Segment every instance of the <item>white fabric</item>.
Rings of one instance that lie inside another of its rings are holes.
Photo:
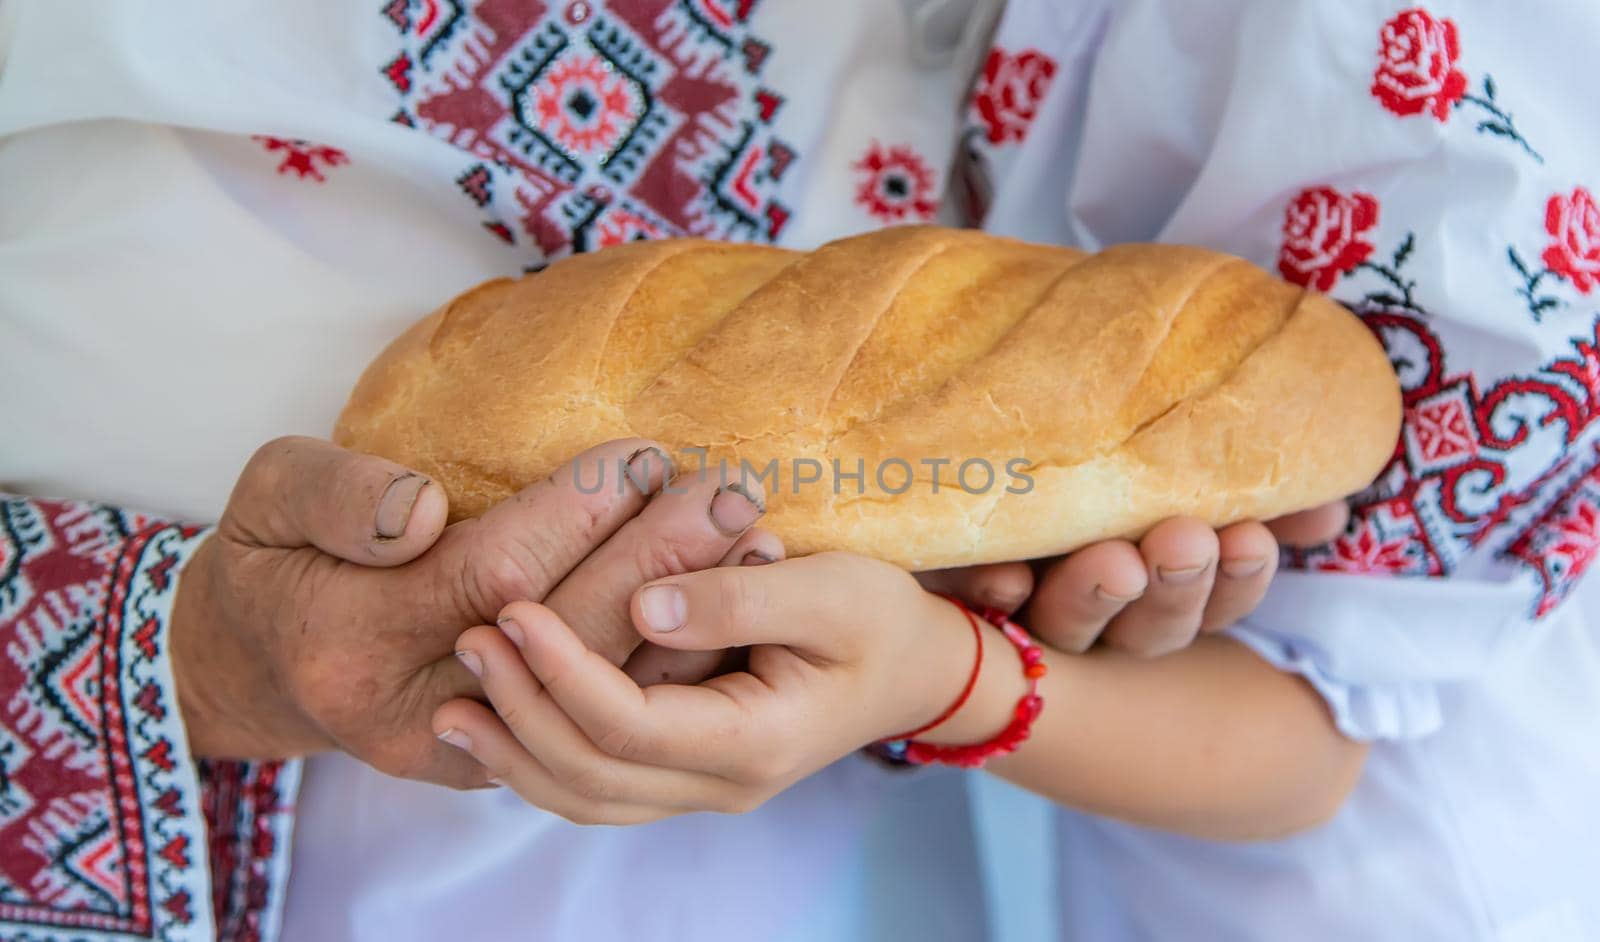
[[[20,0],[6,4],[6,73],[0,86],[1,262],[6,364],[0,395],[30,408],[4,410],[0,480],[29,493],[86,495],[205,521],[219,514],[238,469],[263,440],[285,433],[326,435],[364,364],[403,327],[473,282],[520,272],[543,259],[525,237],[509,247],[483,233],[482,219],[454,182],[472,157],[439,138],[395,125],[396,100],[379,70],[400,47],[394,28],[373,5],[284,2],[247,4],[86,2],[71,4]],[[750,28],[773,47],[759,82],[787,96],[776,115],[777,131],[800,155],[780,186],[793,215],[781,241],[805,247],[879,224],[851,200],[861,176],[853,167],[872,143],[907,146],[924,157],[936,183],[945,177],[963,84],[949,71],[913,67],[908,17],[921,3],[764,4]],[[322,185],[273,172],[279,158],[249,136],[264,134],[334,145],[350,156]],[[93,380],[61,384],[57,378],[91,371]],[[140,381],[152,369],[183,382]],[[22,391],[45,388],[50,398],[29,397]]]
[[[1029,877],[1041,866],[1057,880],[1053,894],[1006,896],[1006,913],[995,913],[996,938],[1018,942],[1042,937],[1028,927],[1043,923],[1059,926],[1066,939],[1307,940],[1469,940],[1579,942],[1600,938],[1600,908],[1594,892],[1600,829],[1592,794],[1600,769],[1595,717],[1600,715],[1600,631],[1600,586],[1590,581],[1568,607],[1553,617],[1553,633],[1547,642],[1509,657],[1476,684],[1444,686],[1439,693],[1443,727],[1426,739],[1376,742],[1357,791],[1329,825],[1284,841],[1234,845],[1185,838],[1061,809],[1025,792],[974,787],[980,820],[1034,821],[1041,815],[1054,817],[1054,859],[1016,858],[1013,835],[991,831],[984,847],[985,871],[1006,880]]]
[[[1492,73],[1500,102],[1544,160],[1534,160],[1512,139],[1474,130],[1485,115],[1469,102],[1446,116],[1392,114],[1372,92],[1381,28],[1405,3],[1146,0],[1073,4],[1012,0],[994,43],[1012,55],[1031,49],[1055,59],[1055,77],[1023,142],[978,142],[974,160],[994,186],[988,229],[1091,247],[1126,240],[1189,242],[1233,251],[1272,269],[1278,263],[1286,205],[1308,185],[1371,194],[1381,209],[1367,238],[1379,263],[1412,231],[1416,247],[1404,265],[1452,372],[1472,371],[1477,396],[1505,376],[1529,376],[1595,333],[1600,296],[1559,281],[1550,292],[1566,302],[1536,322],[1518,293],[1507,246],[1538,268],[1549,197],[1600,186],[1600,123],[1584,68],[1600,30],[1600,14],[1589,4],[1428,3],[1433,18],[1453,20],[1470,94]],[[1477,545],[1435,534],[1452,579],[1283,572],[1260,610],[1232,633],[1274,664],[1302,674],[1323,694],[1347,735],[1377,742],[1352,799],[1330,825],[1287,841],[1234,846],[1177,837],[1055,809],[1057,893],[1002,938],[1038,938],[1026,928],[1053,918],[1067,939],[1304,940],[1590,940],[1600,938],[1600,816],[1593,799],[1600,772],[1600,588],[1535,621],[1540,588],[1528,567],[1504,554],[1516,531],[1573,477],[1560,471]],[[1567,446],[1536,400],[1494,413],[1502,436],[1518,417],[1530,420],[1528,443],[1501,456],[1513,486],[1488,491],[1496,499],[1531,484],[1563,450],[1577,468],[1592,466],[1592,428]],[[1021,792],[978,789],[981,820],[1031,820],[1043,803]],[[1339,278],[1331,293],[1354,303],[1385,286],[1367,269]],[[984,847],[988,871],[1025,868],[992,838]],[[1438,479],[1429,476],[1416,501],[1437,497]]]
[[[846,761],[794,787],[754,814],[740,817],[692,816],[629,829],[576,828],[529,807],[506,790],[463,795],[378,776],[348,757],[317,758],[308,768],[290,878],[285,940],[510,939],[677,940],[681,939],[870,940],[898,937],[966,942],[984,933],[965,805],[957,774],[903,775],[886,787],[883,771],[864,760]]]

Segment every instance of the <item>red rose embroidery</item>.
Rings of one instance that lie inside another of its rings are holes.
[[[1329,292],[1340,276],[1364,262],[1374,250],[1374,246],[1360,237],[1377,225],[1379,205],[1375,197],[1359,192],[1346,195],[1330,187],[1322,186],[1303,190],[1286,209],[1283,227],[1283,241],[1278,264],[1280,273],[1291,282]]]
[[[1046,55],[1031,49],[1012,55],[997,47],[990,50],[984,66],[980,83],[974,94],[974,103],[987,129],[987,139],[992,143],[1021,142],[1057,69],[1056,63]]]
[[[1384,24],[1380,34],[1379,62],[1371,90],[1385,108],[1401,116],[1430,113],[1442,123],[1447,119],[1451,106],[1466,94],[1468,77],[1455,66],[1461,52],[1456,27],[1450,19],[1435,19],[1423,8],[1414,8],[1402,12]]]
[[[255,134],[254,139],[261,143],[268,152],[283,151],[283,157],[277,168],[279,174],[295,173],[301,179],[309,179],[324,183],[326,179],[319,166],[331,168],[349,163],[348,155],[339,149],[298,139],[287,139]]]
[[[910,147],[900,146],[885,148],[875,142],[863,158],[853,166],[859,175],[855,201],[881,223],[930,220],[938,210],[938,203],[935,194],[935,174],[926,162]]]
[[[1549,270],[1571,281],[1580,293],[1587,294],[1600,284],[1600,207],[1587,189],[1579,186],[1568,196],[1555,195],[1548,200],[1545,228],[1554,241],[1543,251],[1542,258]]]

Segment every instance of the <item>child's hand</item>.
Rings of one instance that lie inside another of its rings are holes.
[[[1348,509],[1341,501],[1268,522],[1245,522],[1217,530],[1193,518],[1174,518],[1157,525],[1136,544],[1126,540],[1104,541],[1040,566],[1037,572],[1022,562],[927,573],[921,579],[926,586],[1007,611],[1029,604],[1024,620],[1034,636],[1063,651],[1081,653],[1098,641],[1139,656],[1158,656],[1189,645],[1198,634],[1225,629],[1250,613],[1261,601],[1277,568],[1279,543],[1297,546],[1317,545],[1337,536],[1347,521]]]
[[[694,684],[714,675],[732,669],[733,664],[742,663],[740,651],[697,651],[675,650],[646,642],[637,648],[623,666],[623,670],[643,687],[660,683]],[[717,565],[722,567],[766,565],[786,558],[786,550],[780,538],[770,531],[755,527],[745,533]]]
[[[825,554],[757,567],[712,569],[651,583],[633,597],[632,618],[646,640],[683,651],[713,651],[750,645],[747,669],[693,685],[661,684],[645,687],[587,648],[551,610],[533,603],[514,603],[504,610],[499,629],[481,626],[462,634],[456,649],[465,664],[481,666],[481,681],[494,710],[470,700],[455,700],[435,713],[434,727],[529,802],[580,823],[636,823],[692,811],[740,812],[755,807],[799,779],[869,743],[919,727],[953,703],[971,671],[975,652],[972,626],[956,607],[923,591],[908,573],[886,563],[846,554]],[[978,742],[1005,726],[1023,680],[1012,664],[1018,689],[988,683],[982,707],[971,705],[921,739]],[[984,624],[988,660],[1000,662],[1008,644]]]

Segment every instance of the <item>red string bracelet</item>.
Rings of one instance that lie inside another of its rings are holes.
[[[904,741],[887,743],[889,755],[915,765],[937,763],[969,768],[980,768],[988,759],[1014,753],[1029,736],[1033,725],[1042,711],[1043,701],[1037,692],[1038,682],[1047,672],[1042,650],[1025,631],[1010,620],[1004,611],[987,609],[981,614],[984,619],[997,627],[1018,651],[1024,673],[1028,683],[1027,692],[1018,700],[1007,726],[988,741],[969,745],[947,746],[915,741],[911,736],[896,738]],[[958,601],[951,599],[971,617],[971,613]],[[961,701],[965,702],[971,691],[970,684]]]
[[[940,595],[956,606],[966,617],[972,630],[976,647],[975,660],[969,677],[964,687],[954,702],[944,711],[931,721],[916,729],[900,735],[889,737],[889,741],[902,741],[909,740],[942,724],[949,719],[968,702],[975,688],[980,675],[983,661],[984,649],[982,630],[974,613],[953,596]]]

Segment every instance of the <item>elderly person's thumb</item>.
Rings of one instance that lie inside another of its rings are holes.
[[[355,564],[385,567],[410,562],[433,545],[446,525],[448,502],[442,488],[422,475],[384,459],[348,451],[326,441],[304,437],[284,437],[265,444],[256,452],[237,482],[220,526],[230,530],[227,536],[242,543],[281,548],[310,546]]]

